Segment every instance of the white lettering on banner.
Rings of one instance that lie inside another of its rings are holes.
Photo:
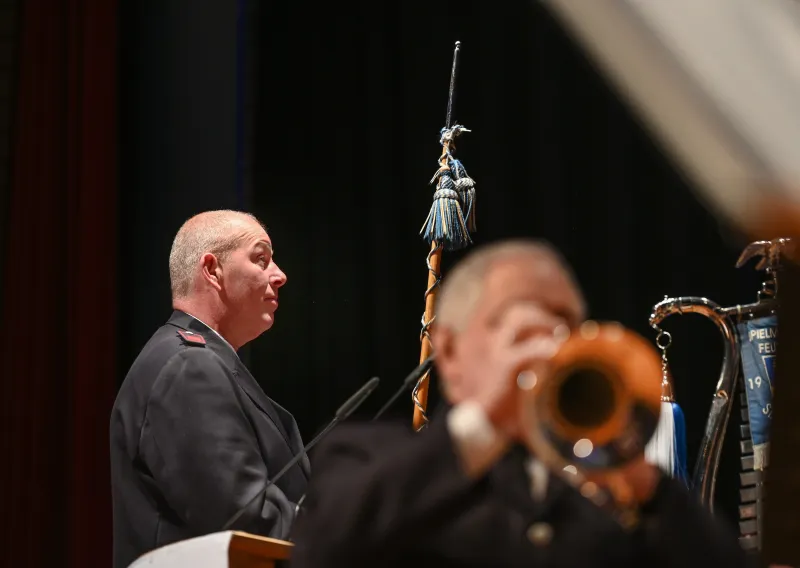
[[[775,339],[777,336],[777,328],[761,328],[756,330],[751,330],[749,333],[749,341],[751,342],[755,339],[763,340],[764,339]]]
[[[776,345],[773,341],[768,343],[762,343],[758,344],[758,349],[759,353],[766,354],[776,354]]]

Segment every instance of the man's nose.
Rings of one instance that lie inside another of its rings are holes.
[[[285,273],[279,268],[277,264],[274,264],[274,271],[270,278],[270,283],[275,289],[282,287],[287,281],[287,277]]]

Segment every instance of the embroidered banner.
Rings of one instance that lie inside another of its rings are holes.
[[[769,433],[772,415],[772,401],[774,382],[774,369],[777,344],[777,315],[754,319],[738,324],[738,330],[741,354],[741,360],[749,413],[750,427],[754,449],[754,469],[762,470],[768,465]]]

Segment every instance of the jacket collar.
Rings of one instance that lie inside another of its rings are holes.
[[[214,351],[232,371],[238,382],[254,403],[274,421],[284,437],[288,437],[286,432],[273,406],[272,402],[240,359],[238,355],[231,345],[213,330],[201,321],[187,313],[176,309],[167,323],[175,327],[201,335],[206,340],[206,345]]]
[[[205,339],[206,343],[230,368],[234,369],[241,365],[238,355],[231,345],[226,341],[217,333],[201,321],[189,314],[180,310],[175,310],[166,324],[188,331],[191,331],[200,335]]]

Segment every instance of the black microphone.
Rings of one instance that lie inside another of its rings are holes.
[[[412,388],[422,376],[424,376],[430,369],[433,366],[435,355],[431,355],[412,371],[404,380],[402,386],[398,390],[377,413],[373,419],[373,421],[377,420],[397,399],[401,395],[406,391]]]
[[[379,377],[374,377],[365,384],[343,404],[337,410],[334,417],[322,431],[318,434],[304,447],[302,451],[293,457],[272,479],[267,481],[264,487],[243,507],[226,522],[222,529],[224,531],[229,529],[241,516],[264,492],[269,487],[274,484],[287,472],[303,458],[320,440],[329,431],[336,425],[350,416],[366,399],[377,387],[380,381]]]

